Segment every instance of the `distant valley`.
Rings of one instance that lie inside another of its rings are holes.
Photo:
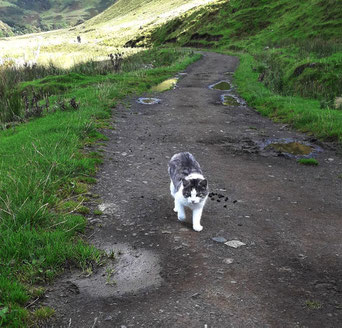
[[[90,18],[100,13],[113,4],[116,0],[87,0],[83,1],[71,0],[61,0],[57,1],[47,0],[9,0],[5,1],[0,1],[0,36],[4,37],[14,35],[26,34],[28,33],[46,31],[74,26],[81,23]]]

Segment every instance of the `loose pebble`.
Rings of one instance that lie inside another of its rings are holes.
[[[228,264],[232,264],[234,261],[235,260],[231,258],[227,258],[223,260],[223,263]]]
[[[213,237],[212,240],[219,243],[223,243],[228,242],[226,241],[228,240],[223,237],[217,236],[219,237]]]
[[[242,246],[245,246],[246,244],[238,240],[230,240],[232,241],[225,242],[225,246],[226,245],[233,248],[238,248]]]

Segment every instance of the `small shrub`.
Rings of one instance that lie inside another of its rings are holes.
[[[61,212],[66,213],[72,213],[74,212],[79,213],[85,215],[90,213],[90,211],[88,207],[82,205],[82,202],[78,202],[71,200],[64,202],[59,205],[58,208]]]
[[[322,99],[320,102],[320,108],[323,109],[332,109],[334,105],[334,103],[332,99]]]
[[[91,177],[80,177],[77,179],[81,182],[88,184],[96,184],[97,182],[97,180],[95,178]]]
[[[39,320],[44,320],[50,318],[55,315],[55,310],[49,307],[42,307],[38,309],[33,313],[33,314],[36,319]]]
[[[73,193],[78,195],[83,194],[88,192],[88,188],[86,184],[81,182],[76,182],[73,186]]]
[[[319,164],[317,160],[312,158],[304,158],[302,159],[298,159],[297,162],[304,165],[313,166],[317,166]]]
[[[307,300],[306,303],[307,308],[314,310],[317,309],[321,309],[322,305],[321,303],[317,301]]]

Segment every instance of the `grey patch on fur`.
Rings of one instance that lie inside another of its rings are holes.
[[[197,173],[203,175],[202,171],[199,164],[196,160],[193,155],[188,152],[183,152],[174,155],[170,160],[168,169],[170,177],[177,192],[181,185],[183,180],[189,175],[193,173]]]

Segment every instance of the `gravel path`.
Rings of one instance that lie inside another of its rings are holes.
[[[54,307],[58,314],[55,323],[49,323],[48,327],[251,327],[342,327],[342,180],[337,176],[342,173],[341,159],[331,145],[320,143],[281,124],[275,124],[241,103],[237,106],[222,106],[221,99],[222,91],[209,89],[209,85],[224,80],[232,81],[231,73],[238,65],[238,58],[212,53],[205,53],[202,59],[189,67],[181,77],[176,89],[152,95],[162,100],[158,105],[144,105],[131,98],[131,106],[118,108],[114,117],[114,130],[105,131],[110,139],[104,147],[105,162],[98,172],[98,182],[93,191],[101,196],[100,208],[105,214],[89,218],[91,230],[90,239],[97,247],[115,252],[115,259],[88,277],[72,272],[65,275],[50,289],[43,303]],[[205,207],[202,222],[205,229],[199,233],[193,231],[190,224],[177,221],[169,191],[167,164],[173,153],[189,150],[200,163],[213,194]],[[314,167],[301,165],[293,158],[267,148],[268,140],[285,139],[299,141],[312,146],[320,166]],[[223,242],[237,239],[246,245],[234,249]]]

